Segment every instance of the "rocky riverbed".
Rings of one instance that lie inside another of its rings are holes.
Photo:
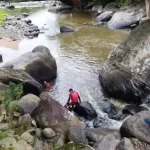
[[[31,20],[25,19],[24,15],[25,16],[28,16],[28,14],[22,14],[22,16],[17,16],[19,17],[12,16],[6,17],[5,22],[3,25],[0,25],[0,36],[1,40],[3,37],[4,39],[7,38],[12,40],[13,41],[20,40],[26,37],[31,39],[38,36],[40,32],[39,28],[37,27],[39,26],[34,25]]]

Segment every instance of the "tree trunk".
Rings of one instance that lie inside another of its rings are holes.
[[[146,6],[147,18],[150,19],[150,0],[145,0],[146,4]]]

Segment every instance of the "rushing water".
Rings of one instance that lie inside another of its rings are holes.
[[[4,59],[4,63],[15,58],[24,53],[32,50],[35,46],[40,45],[44,45],[48,47],[55,58],[57,62],[58,70],[58,76],[53,84],[53,88],[50,92],[52,96],[62,104],[64,105],[68,98],[68,89],[72,88],[79,92],[81,96],[81,101],[88,101],[93,104],[94,108],[98,111],[100,115],[104,115],[100,110],[98,106],[98,102],[103,98],[103,96],[99,82],[98,77],[99,68],[106,59],[111,50],[118,44],[129,34],[125,31],[115,31],[102,27],[101,28],[93,27],[94,20],[91,15],[87,13],[75,12],[71,14],[64,15],[60,15],[48,12],[45,8],[44,10],[40,10],[30,15],[29,19],[31,19],[33,23],[37,25],[42,29],[44,28],[49,30],[44,30],[44,34],[39,35],[39,37],[31,40],[26,39],[22,40],[19,44],[19,49],[16,51],[4,47],[0,47],[0,51],[3,55]],[[76,30],[76,32],[67,34],[60,34],[59,29],[59,25],[66,25],[70,26]],[[90,25],[82,25],[86,23]]]

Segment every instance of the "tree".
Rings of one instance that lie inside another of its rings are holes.
[[[145,0],[146,6],[147,18],[150,19],[150,0]]]

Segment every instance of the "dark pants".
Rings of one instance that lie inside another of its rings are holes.
[[[78,103],[79,102],[75,103],[72,102],[68,104],[68,109],[71,111],[75,108]]]

